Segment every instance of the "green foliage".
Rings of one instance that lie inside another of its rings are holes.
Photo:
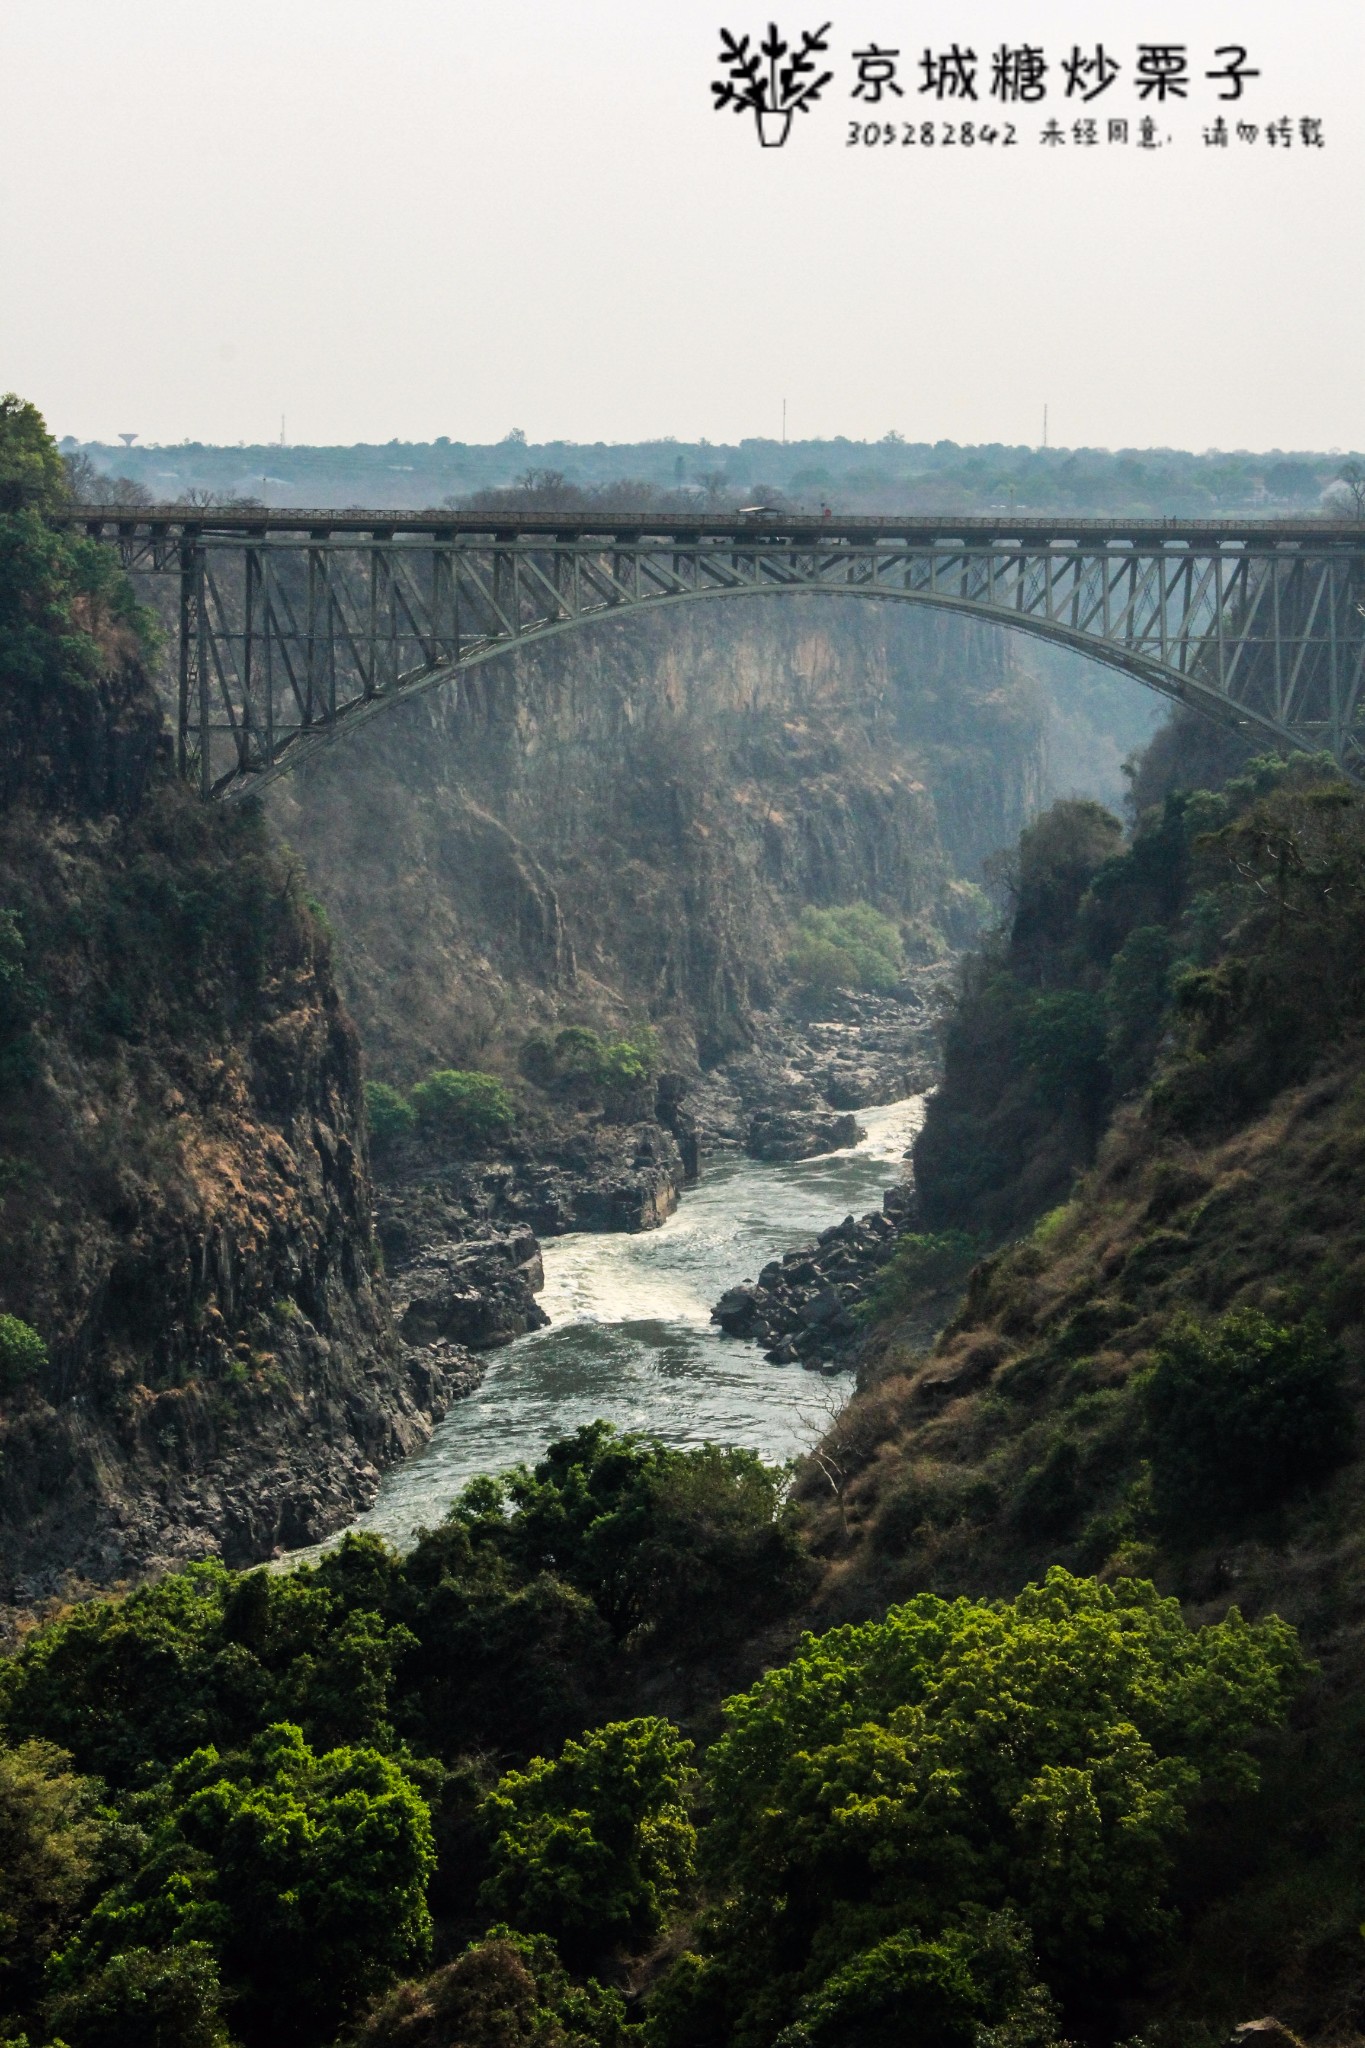
[[[1108,1028],[1105,1055],[1120,1088],[1139,1085],[1150,1070],[1159,1035],[1170,1005],[1170,978],[1175,949],[1172,935],[1160,925],[1141,926],[1130,932],[1110,964],[1103,996]]]
[[[904,948],[899,925],[867,903],[825,908],[809,906],[802,910],[786,959],[787,970],[797,984],[814,994],[826,994],[839,987],[885,992],[894,987],[904,973]]]
[[[216,1958],[209,1943],[193,1941],[158,1951],[139,1946],[122,1949],[85,1975],[62,1987],[48,2003],[48,2018],[58,2040],[70,2048],[231,2048],[222,2015],[222,1997]]]
[[[1349,1454],[1353,1440],[1352,1414],[1342,1385],[1342,1359],[1319,1325],[1310,1321],[1293,1328],[1276,1325],[1254,1310],[1230,1312],[1209,1328],[1185,1318],[1169,1328],[1156,1350],[1156,1361],[1142,1387],[1157,1512],[1171,1525],[1202,1527],[1223,1517],[1269,1508],[1295,1487],[1323,1477]]]
[[[16,1388],[37,1376],[48,1363],[47,1348],[39,1333],[19,1317],[6,1313],[0,1313],[0,1391]]]
[[[1007,1234],[1061,1197],[1091,1157],[1113,1103],[1150,1085],[1156,1120],[1183,1133],[1225,1127],[1309,1071],[1365,1009],[1365,802],[1315,756],[1254,763],[1220,793],[1179,791],[1143,817],[1122,851],[1117,822],[1091,804],[1057,804],[1021,836],[1011,925],[969,963],[945,1040],[945,1072],[915,1147],[916,1178],[926,1223]]]
[[[1365,1010],[1365,802],[1313,757],[1295,757],[1286,763],[1254,764],[1240,783],[1229,785],[1220,826],[1196,841],[1196,869],[1205,935],[1215,907],[1223,936],[1174,977],[1176,1044],[1154,1089],[1154,1105],[1162,1121],[1188,1132],[1227,1126],[1304,1076]]]
[[[585,1726],[618,1654],[707,1654],[791,1610],[812,1574],[783,1497],[783,1476],[743,1449],[674,1450],[652,1439],[622,1438],[602,1423],[552,1447],[536,1469],[472,1483],[447,1519],[400,1560],[374,1537],[349,1537],[317,1566],[279,1575],[198,1565],[120,1598],[89,1601],[34,1632],[0,1666],[0,1722],[14,1736],[54,1741],[120,1788],[148,1783],[196,1747],[238,1748],[272,1720],[298,1721],[314,1746],[359,1743],[387,1747],[401,1733],[427,1753],[451,1757],[468,1747],[525,1755]]]
[[[59,1994],[79,1995],[75,1987],[129,1949],[161,1949],[201,1942],[218,1957],[234,2020],[250,2042],[327,2040],[348,2010],[426,1952],[431,1932],[424,1891],[434,1864],[430,1816],[419,1792],[397,1764],[372,1750],[346,1748],[315,1756],[297,1728],[284,1723],[267,1729],[239,1756],[222,1756],[212,1747],[195,1752],[173,1769],[151,1830],[149,1853],[135,1874],[108,1892],[54,1968]]]
[[[1035,995],[1021,1018],[1018,1042],[1019,1058],[1032,1077],[1044,1104],[1057,1111],[1073,1100],[1092,1113],[1105,1094],[1109,1078],[1106,1056],[1106,1015],[1102,997],[1087,990],[1075,988]]]
[[[769,2041],[815,1992],[846,2000],[872,2042],[898,1968],[920,1967],[910,1954],[875,1952],[886,1938],[917,1929],[910,1946],[952,1946],[962,1900],[1023,1918],[1055,1991],[1110,1981],[1167,1929],[1170,1861],[1191,1797],[1201,1785],[1247,1788],[1256,1778],[1245,1744],[1256,1729],[1281,1718],[1300,1667],[1291,1631],[1275,1619],[1249,1626],[1234,1611],[1217,1627],[1189,1630],[1176,1603],[1131,1580],[1103,1587],[1056,1569],[1013,1601],[988,1604],[920,1596],[876,1623],[805,1638],[798,1656],[725,1706],[727,1730],[706,1761],[712,1817],[702,1837],[702,1862],[722,1891],[678,2023],[663,2041],[691,2041],[685,2009],[706,2010],[746,2040]],[[1004,2020],[1008,2010],[991,2010],[979,1973],[980,2009],[960,2000],[950,2024]],[[948,1962],[934,1959],[943,1985],[954,1981]]]
[[[893,1256],[881,1270],[869,1295],[869,1312],[879,1317],[905,1312],[926,1298],[960,1286],[984,1249],[981,1240],[964,1231],[952,1230],[934,1233],[904,1233],[896,1239]]]
[[[363,1086],[371,1136],[378,1145],[388,1146],[408,1135],[415,1127],[417,1119],[415,1110],[399,1090],[384,1082],[368,1081]]]
[[[1041,958],[1071,941],[1082,897],[1106,862],[1118,853],[1123,832],[1118,819],[1093,800],[1064,799],[1055,803],[1021,833],[1014,884],[1015,899],[1010,948],[1017,958]]]
[[[89,1888],[105,1826],[97,1806],[97,1786],[70,1771],[71,1757],[47,1742],[31,1741],[12,1747],[0,1745],[0,1874],[0,2004],[20,2006],[36,1991],[42,1963],[75,1921]]]
[[[155,638],[151,617],[139,604],[112,551],[97,541],[75,538],[52,530],[34,510],[0,513],[0,676],[8,688],[36,697],[38,693],[92,680],[107,667],[110,647],[145,650]]]
[[[365,2048],[540,2040],[543,2048],[624,2048],[633,2035],[618,1996],[568,1974],[654,1942],[694,1884],[691,1748],[669,1722],[616,1704],[653,1698],[680,1658],[697,1666],[788,1611],[808,1581],[777,1475],[744,1451],[678,1451],[596,1425],[553,1447],[537,1467],[467,1486],[449,1517],[401,1559],[374,1538],[350,1538],[317,1566],[281,1575],[202,1565],[121,1598],[90,1601],[33,1630],[0,1665],[0,1859],[24,1872],[24,1914],[0,1922],[0,1947],[22,2022],[85,2048],[149,2037],[171,2048],[321,2044],[349,2025]],[[1147,1585],[1098,1586],[1058,1571],[1011,1602],[917,1598],[878,1622],[817,1637],[725,1707],[725,1732],[706,1760],[698,1854],[710,1891],[694,1940],[655,1998],[648,2031],[657,2048],[823,2048],[896,2039],[1055,2048],[1051,1997],[1090,1996],[1155,1956],[1168,1925],[1171,1855],[1194,1797],[1252,1787],[1248,1741],[1280,1719],[1300,1669],[1291,1632],[1276,1621],[1193,1630]],[[423,1958],[432,1906],[467,1935],[479,1907],[506,1920],[432,1978],[388,1988]],[[105,1777],[116,1810],[103,1812],[73,1763]]]
[[[927,1943],[913,1932],[893,1933],[840,1968],[804,2003],[801,2020],[780,2037],[785,2048],[901,2048],[910,2028],[917,2048],[975,2048],[984,2001],[971,1965],[970,1945],[953,1936]]]
[[[781,1475],[748,1450],[707,1445],[681,1452],[650,1438],[622,1435],[600,1421],[553,1445],[533,1472],[521,1467],[497,1481],[479,1480],[468,1486],[451,1512],[479,1549],[511,1565],[522,1578],[551,1569],[588,1597],[618,1639],[665,1626],[674,1650],[715,1644],[793,1605],[807,1579],[808,1567],[781,1497]]]
[[[525,1772],[508,1772],[489,1796],[486,1809],[489,1828],[495,1831],[491,1874],[481,1893],[481,1903],[527,1930],[551,1934],[569,1956],[588,1957],[619,1943],[635,1948],[654,1937],[692,1877],[695,1834],[685,1806],[692,1746],[665,1720],[647,1718],[607,1725],[565,1744],[557,1760],[534,1759]]]
[[[546,1032],[532,1032],[524,1042],[518,1059],[523,1072],[536,1086],[586,1107],[599,1103],[617,1112],[633,1106],[643,1112],[662,1063],[657,1037],[649,1026],[640,1027],[632,1036],[604,1041],[598,1033],[585,1026],[568,1026],[551,1039]]]
[[[422,1131],[457,1144],[483,1145],[506,1134],[514,1124],[514,1108],[505,1084],[494,1076],[479,1072],[448,1069],[435,1071],[411,1090],[411,1107]]]
[[[299,1719],[312,1739],[325,1743],[389,1741],[388,1711],[395,1662],[413,1641],[408,1631],[363,1603],[384,1599],[385,1552],[370,1539],[350,1539],[341,1552],[315,1571],[234,1575],[215,1564],[198,1565],[139,1589],[124,1599],[89,1601],[28,1638],[3,1670],[0,1698],[5,1725],[16,1735],[41,1736],[70,1750],[81,1765],[120,1786],[137,1784],[204,1743],[235,1746],[272,1719]],[[369,1584],[348,1587],[345,1579],[378,1551]]]
[[[66,497],[66,474],[60,455],[38,407],[10,392],[0,396],[0,513],[9,514],[28,508],[37,511],[57,508]]]

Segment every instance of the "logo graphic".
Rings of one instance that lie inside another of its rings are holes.
[[[780,37],[776,24],[771,24],[766,39],[751,53],[749,35],[737,38],[722,28],[719,60],[729,76],[712,82],[716,112],[732,106],[737,113],[753,110],[762,147],[780,147],[786,142],[795,112],[806,112],[834,77],[830,70],[816,76],[815,55],[827,52],[830,22],[815,32],[802,31],[800,50],[794,50]]]

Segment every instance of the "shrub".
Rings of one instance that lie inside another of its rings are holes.
[[[984,1245],[976,1236],[958,1229],[934,1233],[904,1233],[897,1241],[892,1258],[880,1272],[868,1298],[872,1314],[881,1316],[904,1312],[924,1298],[960,1286],[973,1264],[982,1256]]]
[[[656,1035],[646,1027],[634,1037],[611,1041],[603,1049],[601,1068],[601,1085],[604,1096],[610,1100],[634,1096],[649,1088],[657,1076],[661,1064]]]
[[[785,962],[794,982],[814,993],[827,993],[838,987],[884,992],[895,986],[904,971],[904,948],[899,925],[866,903],[822,909],[810,906],[803,910]]]
[[[366,1081],[364,1091],[370,1130],[373,1139],[382,1146],[388,1146],[410,1133],[416,1125],[416,1111],[399,1090],[384,1082]]]
[[[519,1066],[527,1078],[544,1090],[564,1096],[584,1107],[599,1103],[617,1111],[630,1106],[652,1088],[662,1063],[656,1034],[646,1024],[629,1036],[605,1041],[596,1031],[584,1026],[567,1026],[552,1039],[542,1030],[530,1033],[520,1049]]]
[[[16,1387],[36,1376],[47,1363],[48,1353],[43,1339],[26,1321],[9,1314],[0,1314],[0,1390]]]
[[[1342,1361],[1320,1326],[1311,1320],[1293,1328],[1275,1325],[1257,1311],[1232,1311],[1209,1329],[1184,1318],[1165,1336],[1142,1391],[1157,1511],[1167,1522],[1197,1524],[1215,1516],[1267,1509],[1295,1487],[1326,1474],[1348,1455],[1353,1436],[1352,1417],[1342,1384]]]
[[[483,1144],[508,1132],[514,1123],[513,1103],[504,1084],[494,1076],[478,1072],[449,1069],[435,1071],[411,1091],[411,1105],[420,1126],[429,1133],[459,1143]]]
[[[554,1043],[549,1034],[541,1029],[530,1032],[522,1044],[518,1056],[519,1071],[537,1087],[548,1090],[554,1085],[558,1071]]]

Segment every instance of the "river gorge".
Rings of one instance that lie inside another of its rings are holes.
[[[499,1350],[477,1390],[453,1406],[424,1448],[387,1471],[374,1504],[354,1523],[402,1546],[444,1514],[458,1490],[473,1477],[537,1459],[550,1443],[598,1417],[683,1447],[709,1441],[752,1448],[768,1460],[783,1461],[809,1449],[853,1387],[852,1374],[826,1375],[766,1363],[758,1345],[725,1337],[711,1320],[711,1306],[726,1287],[852,1213],[878,1207],[884,1190],[905,1172],[904,1156],[923,1118],[924,1097],[859,1111],[867,1136],[852,1148],[808,1160],[776,1163],[725,1153],[708,1160],[701,1179],[659,1229],[637,1233],[576,1232],[544,1243],[545,1288],[538,1298],[551,1323]]]

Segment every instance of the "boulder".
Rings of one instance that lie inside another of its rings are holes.
[[[741,1284],[728,1289],[712,1309],[711,1318],[727,1335],[748,1336],[751,1332],[759,1312],[767,1298],[763,1290],[750,1284]]]

